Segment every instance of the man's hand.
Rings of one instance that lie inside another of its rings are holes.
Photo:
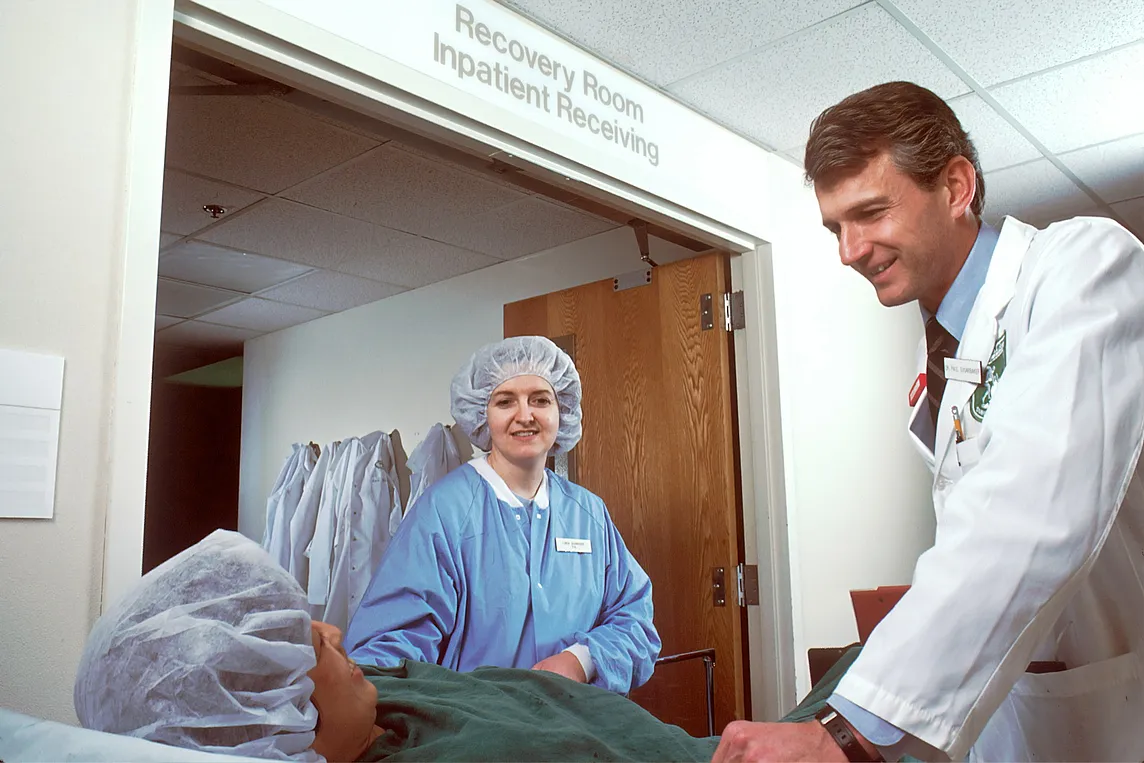
[[[587,683],[587,677],[579,660],[572,652],[562,651],[543,660],[534,665],[532,669],[546,671],[555,673],[580,683]]]
[[[745,763],[749,761],[834,761],[846,763],[847,759],[837,744],[823,726],[815,721],[799,723],[758,723],[735,720],[726,727],[711,763]]]

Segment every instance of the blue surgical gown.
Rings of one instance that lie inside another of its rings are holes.
[[[498,491],[468,463],[436,482],[412,507],[389,546],[348,629],[346,640],[355,661],[391,667],[404,659],[435,663],[463,672],[485,665],[527,668],[575,643],[587,645],[597,673],[591,683],[623,694],[649,680],[662,643],[653,624],[652,586],[649,578],[626,547],[601,498],[547,471],[548,501],[538,500],[529,508]]]

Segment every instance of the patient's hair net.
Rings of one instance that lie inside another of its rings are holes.
[[[530,336],[510,338],[481,348],[457,374],[452,383],[452,415],[473,444],[482,450],[490,451],[491,439],[487,423],[487,410],[493,391],[507,381],[523,375],[538,376],[548,381],[555,391],[559,414],[559,422],[554,451],[569,452],[581,438],[581,387],[580,378],[571,358],[555,344],[545,337]]]
[[[79,720],[86,728],[138,737],[189,749],[273,759],[307,761],[322,760],[312,749],[318,715],[310,699],[314,686],[307,673],[316,665],[306,597],[296,581],[253,541],[221,529],[148,573],[97,621],[89,637],[79,666],[73,698]]]

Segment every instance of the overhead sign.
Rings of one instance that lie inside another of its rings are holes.
[[[738,229],[761,236],[759,221],[764,212],[763,180],[772,158],[761,148],[492,0],[245,0],[193,0],[198,4],[261,30],[551,152]]]
[[[521,39],[479,20],[467,5],[455,3],[451,29],[433,33],[433,62],[447,68],[463,81],[471,79],[499,93],[510,96],[523,108],[534,108],[540,117],[553,118],[643,157],[653,167],[659,166],[659,145],[640,133],[646,123],[646,109],[642,103],[613,82],[608,86],[608,69],[597,66],[590,68],[564,62],[544,51],[548,47],[531,39]],[[472,53],[472,41],[485,48]]]

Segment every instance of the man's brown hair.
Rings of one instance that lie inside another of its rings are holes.
[[[889,82],[854,94],[822,112],[812,124],[804,159],[806,179],[813,183],[835,174],[860,171],[869,161],[883,151],[888,151],[896,167],[913,178],[918,185],[927,190],[932,190],[950,159],[959,155],[970,161],[976,172],[976,192],[970,209],[979,217],[984,207],[985,185],[976,150],[951,108],[930,90],[909,82]]]

